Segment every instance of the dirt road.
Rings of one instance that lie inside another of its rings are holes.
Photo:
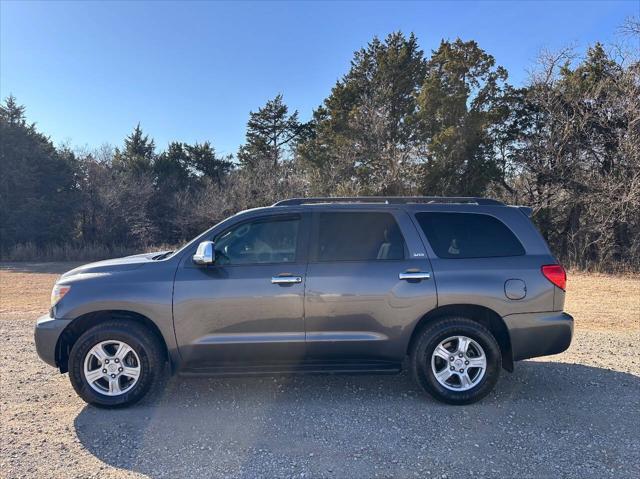
[[[578,274],[570,275],[567,310],[576,317],[576,339],[567,353],[517,364],[515,374],[504,373],[494,393],[478,404],[465,407],[444,406],[419,393],[408,376],[322,376],[226,379],[171,379],[160,394],[129,409],[110,411],[86,406],[74,393],[66,377],[37,359],[32,337],[34,319],[47,310],[50,288],[59,273],[73,266],[68,264],[6,264],[0,266],[0,477],[174,477],[395,477],[555,477],[640,477],[640,279]]]

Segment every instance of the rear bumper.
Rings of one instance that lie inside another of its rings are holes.
[[[509,331],[513,356],[514,361],[560,353],[566,350],[571,343],[573,332],[573,317],[563,312],[546,312],[544,313],[532,313],[508,315],[503,318]]]
[[[59,319],[52,318],[48,315],[39,317],[36,323],[34,334],[36,349],[38,356],[46,363],[54,367],[58,366],[56,360],[56,350],[60,336],[66,327],[70,324],[71,320]]]

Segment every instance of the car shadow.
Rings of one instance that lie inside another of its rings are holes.
[[[640,426],[640,376],[576,364],[535,361],[518,362],[515,374],[503,373],[495,391],[481,402],[463,407],[446,406],[419,392],[407,373],[393,376],[311,376],[216,378],[169,378],[165,388],[131,408],[107,410],[86,406],[74,421],[77,437],[88,451],[106,464],[152,477],[266,477],[304,475],[308,477],[407,477],[420,470],[422,476],[445,472],[465,464],[465,454],[489,454],[489,461],[468,460],[476,474],[491,476],[506,466],[512,476],[522,467],[525,475],[547,476],[558,477],[553,458],[587,454],[595,477],[599,476],[599,453],[606,467],[637,454],[638,444],[618,444],[614,450],[607,446],[616,434],[636,437]],[[512,465],[515,447],[523,455],[521,465]],[[580,472],[589,477],[589,468]]]

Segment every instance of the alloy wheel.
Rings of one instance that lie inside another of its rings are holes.
[[[466,336],[452,336],[439,343],[432,353],[431,365],[434,376],[440,385],[452,391],[466,391],[478,385],[484,376],[487,368],[487,359],[484,351],[478,342]]]
[[[130,345],[122,341],[116,340],[107,340],[99,343],[92,347],[85,356],[83,374],[88,384],[98,393],[109,396],[118,396],[131,390],[138,382],[141,372],[141,363],[137,354]]]

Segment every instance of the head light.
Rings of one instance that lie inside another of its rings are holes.
[[[55,306],[70,290],[71,286],[66,285],[62,285],[56,284],[53,288],[51,295],[51,307]]]

